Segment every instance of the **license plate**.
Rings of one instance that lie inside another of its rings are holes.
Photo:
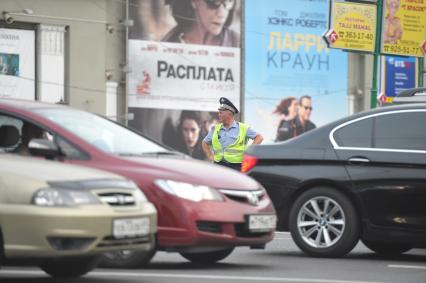
[[[248,227],[249,231],[254,232],[267,232],[275,230],[276,226],[276,215],[260,214],[258,215],[248,215]]]
[[[132,238],[149,234],[150,230],[150,218],[134,218],[132,219],[119,219],[113,220],[113,234],[114,238]]]

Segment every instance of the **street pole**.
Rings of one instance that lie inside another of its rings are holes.
[[[418,87],[422,87],[424,86],[424,82],[423,77],[425,73],[424,58],[418,58]]]
[[[375,47],[373,55],[373,72],[372,87],[371,91],[370,108],[376,108],[377,104],[377,91],[378,62],[380,55],[380,45],[381,41],[382,25],[382,12],[383,8],[382,6],[383,0],[377,0],[377,13],[376,34],[376,40]]]

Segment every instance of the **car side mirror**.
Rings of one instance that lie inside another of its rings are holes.
[[[43,157],[47,159],[53,159],[59,155],[59,150],[57,146],[53,141],[45,139],[33,139],[29,142],[28,146],[29,152],[34,156]]]

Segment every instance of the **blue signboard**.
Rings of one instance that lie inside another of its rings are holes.
[[[347,98],[347,54],[340,50],[329,50],[321,36],[327,30],[328,12],[328,0],[295,0],[291,1],[273,0],[264,1],[254,0],[245,0],[245,42],[244,64],[245,78],[244,105],[245,113],[244,120],[256,130],[264,135],[267,141],[274,141],[279,124],[286,119],[285,114],[276,111],[287,97],[299,98],[304,95],[312,97],[312,112],[310,119],[317,127],[341,117],[348,115]]]
[[[412,57],[406,57],[386,56],[385,61],[385,70],[384,74],[385,84],[385,92],[386,97],[394,97],[400,92],[406,89],[414,88],[416,84],[416,58]]]

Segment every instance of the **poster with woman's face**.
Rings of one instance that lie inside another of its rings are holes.
[[[128,78],[128,106],[133,107],[168,109],[185,109],[209,111],[217,109],[217,102],[220,97],[225,96],[239,105],[239,99],[241,86],[240,71],[240,6],[238,0],[130,0],[129,5],[129,14],[134,23],[129,29],[128,50],[129,56],[130,72]]]
[[[339,50],[329,50],[321,36],[327,28],[329,5],[329,0],[293,0],[290,5],[282,5],[289,1],[275,0],[262,1],[256,0],[245,0],[245,22],[244,77],[245,81],[244,92],[244,108],[245,112],[244,121],[250,125],[264,136],[264,143],[285,140],[315,127],[308,120],[318,127],[347,115],[348,111],[347,92],[347,54]]]
[[[147,135],[155,138],[159,137],[157,120],[147,117],[147,112],[152,117],[167,115],[176,130],[179,126],[180,113],[186,111],[199,112],[203,115],[217,111],[220,97],[226,97],[240,108],[241,81],[240,69],[241,57],[241,40],[240,36],[241,8],[240,0],[129,0],[129,15],[133,22],[133,26],[129,27],[128,50],[130,72],[128,76],[128,106],[129,112],[143,114],[135,116],[135,120],[129,124]],[[172,143],[182,137],[170,134],[167,139]],[[186,126],[191,122],[187,121]]]
[[[206,159],[201,146],[201,142],[207,134],[210,129],[218,122],[217,112],[213,112],[186,110],[158,109],[139,108],[129,108],[129,111],[134,114],[134,119],[128,122],[130,127],[149,135],[153,139],[173,149],[188,155],[194,158],[202,160]]]
[[[240,0],[130,0],[129,7],[129,14],[134,23],[129,29],[129,39],[137,39],[151,41],[157,41],[181,43],[233,47],[240,47],[240,29],[241,15]]]

